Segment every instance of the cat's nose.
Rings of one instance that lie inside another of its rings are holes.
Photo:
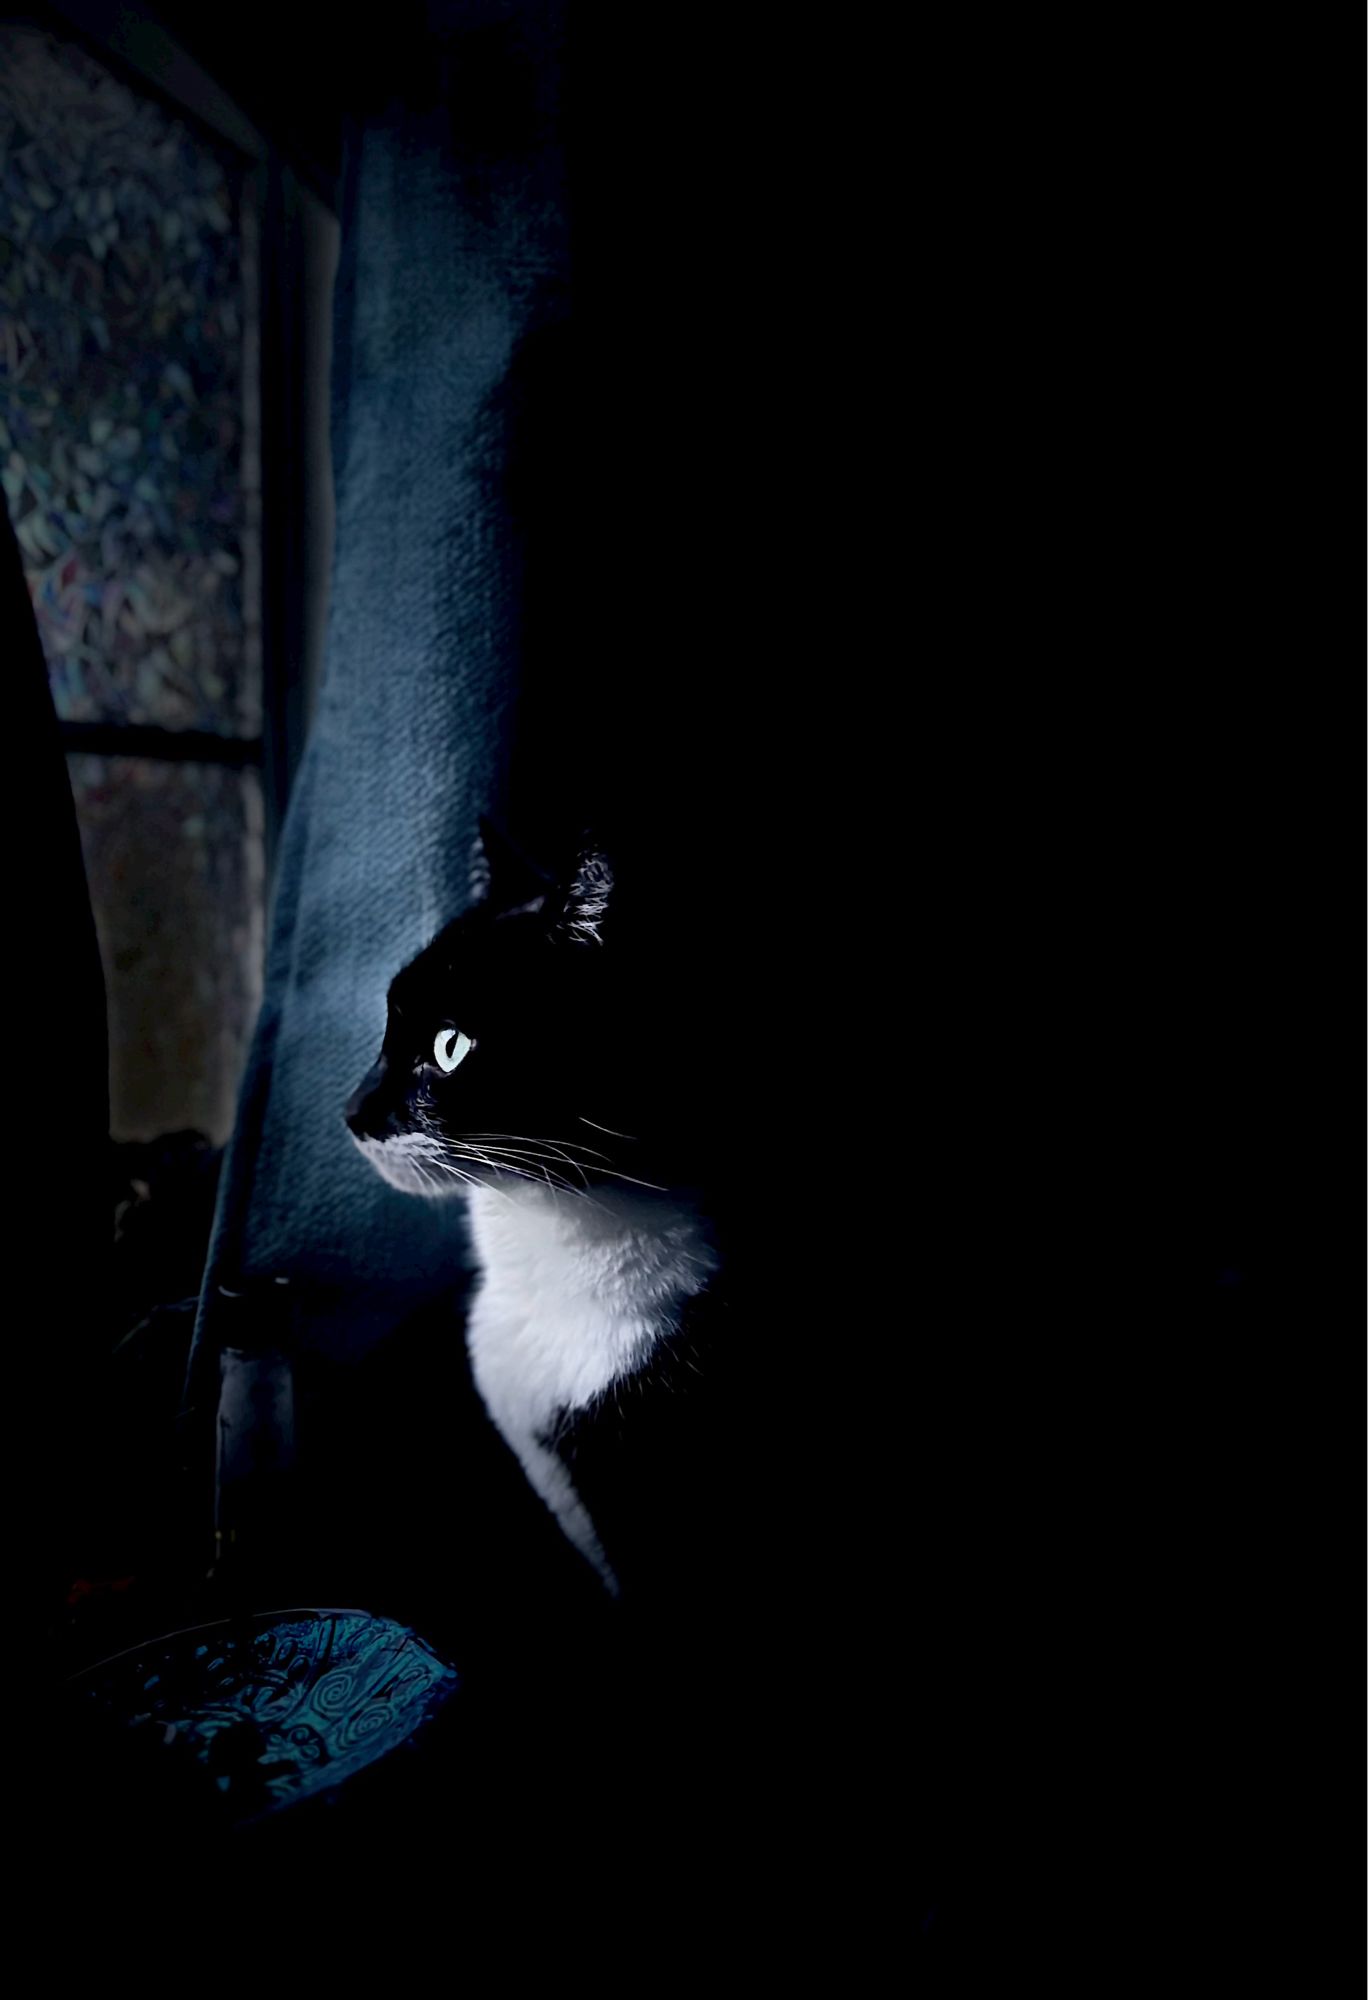
[[[362,1080],[345,1105],[342,1115],[348,1127],[358,1137],[368,1136],[376,1107],[374,1102],[387,1070],[386,1059],[382,1056]]]

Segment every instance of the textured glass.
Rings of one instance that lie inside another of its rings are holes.
[[[127,722],[251,735],[260,731],[256,462],[252,389],[250,218],[240,202],[235,161],[155,102],[132,91],[81,50],[32,28],[0,24],[0,473],[34,601],[59,717],[77,721]]]
[[[219,1143],[231,1127],[246,1043],[259,1004],[262,960],[263,857],[261,789],[257,773],[212,765],[78,754],[68,758],[107,987],[111,1053],[111,1130],[117,1139],[149,1139],[165,1132],[194,1126]]]

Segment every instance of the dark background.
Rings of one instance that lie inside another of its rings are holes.
[[[1243,1670],[1283,1571],[1253,1573],[1280,1487],[1248,1424],[1274,1379],[1290,1222],[1283,1182],[1297,1090],[1286,1044],[1305,946],[1290,836],[1305,819],[1297,693],[1329,664],[1299,505],[1297,396],[1284,354],[1305,257],[1283,192],[1285,83],[1212,31],[1145,52],[1008,30],[779,24],[572,13],[564,98],[576,280],[567,326],[517,366],[508,410],[513,505],[559,622],[593,634],[593,693],[554,678],[533,629],[511,797],[531,817],[564,792],[566,732],[586,749],[572,786],[601,794],[685,877],[706,853],[740,1006],[765,1026],[754,1083],[755,1236],[768,1253],[778,1342],[773,1423],[808,1504],[763,1657],[808,1803],[838,1770],[844,1814],[866,1835],[950,1741],[955,1833],[927,1838],[964,1939],[1000,1912],[1027,1794],[1051,1818],[1048,1742],[1086,1733],[1106,1772],[1079,1784],[1089,1812],[1113,1816],[1153,1748],[1185,1799],[1238,1818],[1251,1781],[1240,1740],[1254,1700]],[[335,187],[346,120],[422,81],[418,11],[353,45],[284,44],[266,9],[220,22],[170,10],[169,24],[326,195]],[[50,1339],[38,1343],[40,1474],[71,1498],[61,1423],[79,1365]],[[40,1112],[95,1135],[100,1050],[67,1032]],[[58,1324],[81,1321],[74,1196],[59,1225],[36,1203],[41,1271],[60,1272]],[[509,120],[529,79],[500,56],[451,115]],[[74,894],[46,843],[31,936],[65,936]],[[1036,1909],[1046,1926],[1073,1923],[1077,1882],[1062,1861]],[[712,1699],[722,1704],[762,1655],[720,1641]],[[914,1617],[935,1657],[911,1672],[901,1642]],[[777,1677],[775,1631],[806,1663],[798,1679]],[[62,1184],[79,1189],[79,1148],[65,1142]],[[558,1780],[581,1797],[588,1758]]]

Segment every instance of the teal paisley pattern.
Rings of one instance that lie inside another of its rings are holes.
[[[355,1611],[298,1612],[260,1623],[198,1628],[129,1653],[86,1676],[80,1699],[183,1763],[193,1763],[214,1784],[235,1819],[251,1819],[337,1786],[412,1737],[457,1688],[457,1673],[412,1631],[394,1622]]]

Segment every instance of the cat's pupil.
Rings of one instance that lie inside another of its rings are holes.
[[[445,1028],[438,1031],[433,1046],[433,1056],[438,1067],[445,1073],[449,1073],[455,1069],[473,1047],[472,1038],[455,1028]]]

